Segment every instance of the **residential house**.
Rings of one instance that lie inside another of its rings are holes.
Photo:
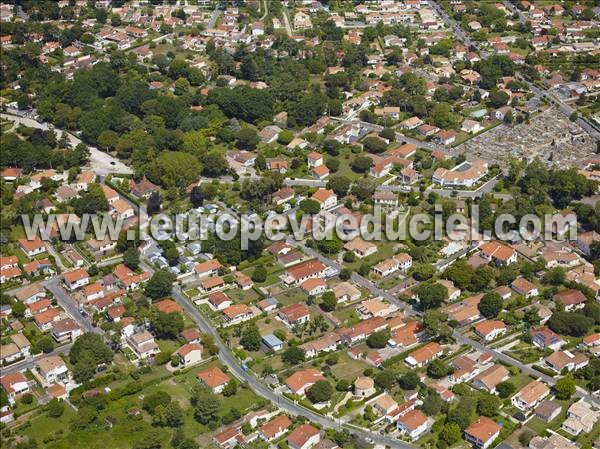
[[[82,268],[77,268],[77,269],[63,273],[63,282],[65,286],[68,290],[72,292],[88,284],[90,277],[86,270]]]
[[[0,378],[0,384],[6,393],[9,401],[12,404],[14,404],[17,398],[22,395],[30,392],[30,383],[27,379],[22,373],[17,371],[17,372],[8,373]]]
[[[213,292],[208,297],[208,302],[210,306],[216,310],[223,310],[231,306],[233,302],[225,293],[221,292]]]
[[[377,252],[377,245],[364,241],[361,237],[357,237],[352,240],[348,242],[344,245],[344,249],[353,253],[359,258],[364,258],[368,256]]]
[[[290,328],[297,324],[301,324],[309,321],[310,317],[310,311],[307,306],[303,303],[296,303],[284,307],[279,310],[278,313],[279,318]]]
[[[443,168],[436,169],[432,176],[432,180],[443,187],[463,187],[470,188],[487,175],[488,171],[488,163],[478,160],[476,161],[466,161],[450,170]]]
[[[555,294],[553,298],[555,302],[560,302],[564,307],[565,311],[571,311],[583,308],[587,299],[585,295],[579,290],[575,289],[569,289]]]
[[[151,182],[145,176],[138,182],[132,179],[129,183],[130,192],[138,198],[142,198],[147,199],[155,192],[159,192],[160,188],[156,185]]]
[[[43,286],[39,283],[32,283],[20,289],[15,292],[15,297],[20,301],[27,305],[37,301],[46,297],[46,292]]]
[[[305,343],[299,346],[304,350],[306,358],[311,358],[315,357],[321,353],[327,352],[331,352],[337,350],[338,345],[341,341],[341,338],[338,333],[334,332],[330,332],[314,340]]]
[[[228,375],[223,372],[220,368],[215,366],[215,367],[208,368],[202,371],[198,372],[196,376],[200,382],[210,389],[211,389],[214,394],[217,394],[222,392],[224,388],[231,379]]]
[[[594,410],[590,404],[583,399],[581,399],[574,403],[569,407],[566,420],[561,424],[561,429],[574,436],[578,436],[581,434],[590,433],[600,418],[600,412]]]
[[[182,346],[176,351],[175,350],[175,355],[179,357],[181,367],[187,367],[200,362],[202,360],[202,356],[203,346],[198,343],[187,343]]]
[[[517,261],[517,253],[515,249],[509,246],[502,243],[495,241],[493,241],[482,245],[480,255],[485,259],[491,262],[494,262],[499,265],[508,265]]]
[[[269,334],[262,337],[261,342],[267,350],[276,351],[283,349],[283,343],[279,338],[272,334]]]
[[[223,267],[217,259],[213,259],[200,263],[195,266],[195,272],[198,279],[203,279],[209,277],[215,276],[218,274],[218,270]]]
[[[555,419],[561,413],[562,408],[559,402],[549,400],[545,400],[538,405],[535,410],[535,416],[547,423]]]
[[[147,330],[143,330],[143,331],[133,334],[127,338],[127,342],[129,346],[133,351],[139,358],[144,359],[150,358],[160,352],[160,350],[153,337]]]
[[[545,358],[545,364],[555,371],[560,374],[564,370],[571,371],[583,368],[589,364],[589,358],[583,354],[579,353],[575,354],[569,351],[556,351]]]
[[[531,328],[530,333],[532,337],[532,341],[534,345],[542,349],[548,348],[556,351],[560,349],[566,342],[557,334],[548,328],[544,326],[538,326],[540,327]]]
[[[320,440],[320,433],[318,429],[309,424],[302,424],[291,432],[288,436],[287,439],[288,446],[292,449],[310,449],[314,447]]]
[[[538,295],[539,291],[536,285],[526,279],[521,277],[514,280],[511,284],[512,289],[518,294],[522,295],[526,298],[530,298]]]
[[[36,237],[32,240],[27,240],[29,239],[23,238],[18,240],[18,244],[21,250],[30,258],[32,258],[39,254],[46,253],[46,248],[45,244],[41,239]]]
[[[501,426],[491,419],[481,415],[478,420],[467,427],[464,432],[465,440],[471,444],[477,449],[487,449],[500,434]]]
[[[308,368],[297,371],[287,378],[286,385],[293,394],[301,396],[305,395],[308,389],[318,381],[327,379],[315,368]]]
[[[391,258],[383,261],[379,263],[373,267],[373,271],[378,275],[382,277],[385,277],[397,271],[406,271],[412,267],[412,258],[409,254],[405,253],[399,253]]]
[[[325,292],[327,288],[327,284],[322,279],[318,278],[314,278],[304,281],[300,286],[301,290],[302,290],[308,295],[315,296],[319,296]]]
[[[315,200],[320,204],[321,210],[326,210],[331,208],[337,205],[337,196],[334,191],[328,189],[320,188],[312,195],[311,199]]]
[[[284,435],[292,424],[292,422],[287,415],[281,415],[263,424],[258,430],[259,436],[266,441],[272,441],[277,439]]]
[[[510,374],[506,367],[499,364],[495,364],[476,376],[473,381],[473,385],[488,392],[488,393],[495,394],[497,385],[507,380]]]
[[[535,380],[526,385],[517,393],[511,398],[511,403],[516,407],[524,411],[537,406],[545,397],[549,395],[550,390],[545,383]]]
[[[485,320],[475,325],[474,328],[475,333],[486,341],[491,341],[506,333],[507,329],[506,325],[500,320]]]
[[[397,423],[397,427],[400,433],[407,435],[413,441],[418,439],[428,431],[429,427],[429,421],[426,415],[420,409],[414,409],[399,417]]]
[[[254,316],[251,309],[247,305],[243,304],[233,304],[223,310],[223,314],[226,321],[228,325],[234,325],[246,321],[250,319]]]
[[[475,134],[479,132],[484,129],[479,122],[472,120],[468,119],[463,121],[461,128],[461,130],[470,134]]]
[[[287,285],[293,285],[297,286],[309,279],[319,277],[323,277],[326,267],[319,260],[308,260],[310,261],[303,262],[286,269],[283,278],[283,282]]]
[[[373,198],[374,204],[387,208],[394,208],[398,207],[399,202],[397,194],[393,192],[389,191],[382,191],[378,190],[373,194]]]
[[[52,323],[52,328],[51,333],[53,337],[57,342],[61,343],[70,342],[74,342],[77,338],[83,334],[83,331],[76,321],[71,318],[67,318],[65,319],[59,320]]]
[[[352,284],[348,282],[341,282],[333,286],[332,290],[338,302],[342,302],[353,301],[360,299],[362,295],[360,290]]]
[[[405,358],[405,362],[410,366],[414,368],[416,367],[419,368],[429,363],[434,359],[437,358],[443,354],[443,348],[436,342],[429,342],[424,346],[412,352]]]
[[[35,367],[36,371],[46,386],[47,385],[58,383],[62,383],[66,384],[71,382],[71,374],[64,361],[59,356],[48,356],[37,360]]]

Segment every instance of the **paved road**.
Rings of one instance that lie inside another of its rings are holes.
[[[260,3],[262,4],[264,8],[264,12],[263,16],[259,19],[260,21],[264,21],[267,16],[269,11],[268,10],[268,0],[264,0],[264,1]]]
[[[364,430],[344,426],[340,421],[323,416],[301,406],[288,398],[277,393],[267,387],[251,373],[243,370],[241,366],[231,353],[214,328],[195,307],[183,295],[179,287],[175,286],[172,292],[173,297],[192,318],[203,332],[213,336],[215,343],[219,349],[219,358],[237,378],[248,383],[249,387],[258,394],[292,415],[303,416],[312,422],[317,423],[324,428],[337,429],[344,428],[364,439],[368,439],[376,443],[386,445],[392,448],[407,449],[414,449],[414,446],[389,436],[381,435]]]
[[[527,22],[527,19],[521,10],[520,10],[511,2],[507,0],[503,0],[502,2],[506,8],[512,12],[513,13],[517,13],[520,23],[524,23]]]
[[[323,181],[314,179],[296,179],[286,178],[283,183],[287,186],[296,186],[319,187],[324,187],[327,185],[327,181]]]
[[[416,315],[419,313],[413,309],[411,305],[401,301],[386,290],[381,289],[371,281],[367,279],[355,272],[353,272],[350,279],[355,283],[371,292],[374,296],[381,296],[404,311],[408,315]],[[310,256],[316,258],[327,266],[331,266],[341,271],[344,267],[338,262],[324,256],[315,250],[307,246],[302,242],[297,241],[290,237],[286,237],[286,242],[292,246],[299,247],[304,252]]]
[[[477,42],[473,41],[465,31],[463,31],[459,24],[455,20],[449,16],[446,12],[437,2],[432,0],[428,0],[429,5],[439,14],[448,27],[452,29],[455,37],[457,37],[466,44],[471,47],[478,48],[482,57],[486,59],[489,55],[489,52],[481,48]]]
[[[103,333],[101,328],[92,326],[91,321],[80,313],[79,306],[75,300],[65,291],[61,285],[61,276],[55,276],[41,283],[51,292],[57,300],[58,304],[87,332],[93,332],[102,335]]]
[[[211,29],[213,28],[221,13],[220,6],[221,8],[220,1],[216,6],[207,25],[207,29]]]
[[[441,6],[434,1],[429,0],[429,4],[438,12],[448,26],[453,29],[455,35],[461,40],[468,45],[477,48],[483,58],[489,57],[490,53],[482,48],[481,44],[472,40],[467,33],[463,31],[459,23],[449,16]],[[529,89],[537,96],[544,98],[557,107],[561,113],[569,118],[575,110],[548,91],[537,86],[528,81]],[[600,140],[600,131],[599,131],[582,118],[578,118],[576,122],[580,126],[593,137],[597,140]],[[518,12],[521,22],[523,19],[522,14],[508,1],[502,2],[514,12]]]
[[[21,372],[32,369],[35,365],[38,358],[53,356],[56,356],[68,353],[71,348],[73,344],[69,342],[69,344],[56,348],[51,352],[47,354],[42,353],[26,358],[26,359],[8,366],[0,368],[0,375],[3,376],[8,374],[17,372]]]
[[[550,92],[541,88],[533,83],[526,80],[531,91],[536,95],[547,100],[552,104],[565,116],[569,118],[575,110],[560,99]],[[585,120],[580,117],[576,121],[576,123],[596,140],[600,140],[600,132],[592,126]],[[524,78],[519,76],[520,80]]]
[[[100,150],[95,147],[88,146],[90,153],[90,161],[91,169],[99,176],[105,176],[110,173],[117,174],[132,174],[133,170],[121,161],[107,153]],[[13,113],[2,113],[0,116],[4,119],[14,121],[17,125],[22,124],[29,127],[33,127],[46,130],[50,127],[47,123],[38,121],[31,118],[19,116]],[[82,142],[78,137],[68,132],[54,128],[60,138],[62,132],[66,132],[70,144],[74,147]]]
[[[396,132],[396,142],[410,143],[420,148],[426,149],[430,151],[441,151],[446,154],[447,150],[444,146],[431,142],[420,141],[420,140],[407,136],[399,132]],[[337,121],[347,123],[352,122],[356,122],[360,123],[363,127],[367,129],[371,132],[379,132],[385,128],[383,126],[363,121],[358,120],[354,120],[350,118],[331,117],[331,119]]]
[[[282,9],[282,14],[285,28],[288,36],[292,36],[293,34],[288,15],[288,12],[286,8]]]

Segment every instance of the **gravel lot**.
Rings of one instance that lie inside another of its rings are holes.
[[[555,109],[548,109],[531,120],[529,124],[522,124],[511,127],[505,125],[501,125],[470,140],[452,149],[453,153],[458,154],[463,152],[470,158],[480,158],[492,163],[498,163],[502,166],[510,156],[530,161],[537,157],[551,165],[564,166],[579,166],[583,160],[593,155],[596,149],[596,144],[593,138],[576,124],[571,122]]]

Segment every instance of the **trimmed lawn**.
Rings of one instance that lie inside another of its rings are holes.
[[[286,306],[297,303],[305,303],[308,297],[300,288],[293,288],[284,291],[275,296],[277,300],[282,306]]]
[[[362,375],[363,371],[370,366],[363,361],[351,359],[345,350],[344,350],[337,353],[339,357],[337,364],[331,366],[331,371],[334,376],[339,379],[345,379],[352,383],[355,380],[357,376]]]
[[[253,289],[244,290],[237,288],[231,289],[226,292],[227,295],[237,303],[244,303],[246,304],[255,301],[260,300],[259,294]]]

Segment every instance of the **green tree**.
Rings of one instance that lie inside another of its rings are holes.
[[[381,388],[387,390],[391,389],[395,382],[396,378],[395,374],[390,370],[384,370],[376,374],[374,380],[376,385]]]
[[[78,359],[73,368],[73,376],[74,380],[78,383],[82,383],[86,382],[90,380],[94,377],[96,370],[96,366],[94,358],[92,354],[88,351],[81,353]]]
[[[436,271],[434,267],[430,264],[423,263],[415,265],[413,272],[413,276],[416,280],[423,281],[430,279],[434,275]]]
[[[138,248],[132,247],[126,250],[123,254],[123,263],[128,267],[133,270],[137,270],[139,266],[140,262],[140,253]]]
[[[491,107],[495,108],[499,108],[506,105],[508,102],[510,97],[506,92],[499,90],[491,90],[489,98],[489,103]]]
[[[165,407],[170,403],[172,399],[170,395],[166,392],[162,391],[158,391],[156,392],[145,396],[142,402],[142,408],[150,414],[154,414],[156,408],[160,406]]]
[[[329,312],[334,311],[337,305],[337,299],[332,291],[327,291],[322,295],[320,307],[325,311]]]
[[[150,179],[154,182],[158,183],[167,188],[174,187],[181,188],[185,188],[194,181],[197,181],[201,170],[200,162],[191,154],[177,151],[162,151],[154,161],[148,173]]]
[[[401,376],[399,379],[399,385],[405,390],[414,390],[419,385],[420,380],[417,374],[413,371],[409,371]]]
[[[341,270],[339,276],[340,280],[345,281],[349,280],[351,277],[352,272],[349,269],[345,268]]]
[[[282,360],[287,364],[291,366],[297,365],[305,360],[305,351],[300,348],[296,346],[291,346],[283,352],[282,356]]]
[[[489,292],[484,295],[478,305],[478,308],[482,315],[487,318],[494,318],[498,316],[503,307],[503,302],[502,298],[498,293],[494,292]]]
[[[460,441],[462,434],[461,430],[458,424],[454,423],[446,423],[442,429],[440,435],[443,441],[449,446],[450,446]]]
[[[37,340],[34,345],[37,351],[40,351],[46,354],[47,354],[53,351],[54,347],[54,342],[51,337],[47,336],[44,336]]]
[[[496,386],[496,391],[497,391],[500,398],[507,398],[513,394],[516,390],[516,386],[511,382],[507,380],[500,383]]]
[[[440,396],[436,393],[432,393],[427,396],[423,401],[421,408],[426,415],[430,416],[434,416],[439,414],[443,406],[443,402]]]
[[[162,269],[155,272],[147,283],[145,289],[145,294],[152,299],[156,299],[164,297],[170,294],[175,277],[172,273],[166,270]]]
[[[431,377],[436,379],[440,379],[446,376],[452,372],[452,370],[446,363],[439,359],[434,359],[427,368],[427,374]]]
[[[388,329],[384,329],[373,333],[367,338],[367,345],[372,348],[382,348],[386,347],[387,343],[390,338],[390,332]]]
[[[220,407],[220,402],[217,396],[211,393],[201,393],[201,394],[193,398],[194,414],[195,419],[202,424],[206,425],[212,422],[216,422],[218,425],[218,414]]]
[[[258,327],[253,323],[249,323],[244,329],[241,334],[240,343],[244,349],[251,351],[258,351],[260,348],[261,336]]]
[[[12,303],[11,306],[11,312],[15,317],[20,318],[24,317],[25,312],[26,308],[25,304],[19,301],[18,302]]]
[[[235,379],[231,379],[225,386],[223,389],[222,394],[226,397],[232,396],[236,394],[237,392],[238,385],[236,380]]]
[[[313,403],[317,403],[329,401],[333,393],[333,389],[330,383],[326,380],[319,380],[309,388],[307,392],[307,396]]]
[[[372,165],[372,159],[368,157],[364,156],[358,156],[352,160],[351,165],[352,170],[357,173],[363,173],[368,172]]]
[[[335,191],[336,195],[341,196],[345,195],[348,191],[350,187],[351,183],[350,179],[345,176],[341,175],[337,175],[330,177],[327,187]]]
[[[95,365],[112,362],[113,356],[114,354],[110,347],[105,343],[101,335],[91,332],[86,332],[77,339],[71,348],[69,355],[70,362],[74,365],[78,363],[86,354],[90,355],[94,364]]]
[[[191,191],[190,194],[190,201],[193,206],[193,207],[197,208],[203,205],[205,197],[205,193],[203,188],[200,186],[194,186]]]
[[[314,200],[310,199],[306,199],[302,201],[299,203],[300,210],[308,214],[317,214],[320,210],[320,203]]]
[[[576,383],[572,377],[566,377],[559,379],[556,383],[553,388],[555,392],[557,398],[561,400],[566,400],[571,398],[575,394],[576,390]]]
[[[423,310],[433,309],[439,307],[448,296],[448,291],[446,287],[437,283],[423,283],[414,288],[413,291],[418,297]]]
[[[268,274],[266,269],[264,266],[260,265],[255,268],[253,272],[251,277],[253,282],[261,283],[266,281],[267,277]]]
[[[482,415],[488,417],[492,417],[498,414],[502,401],[497,396],[487,393],[480,393],[478,400],[477,407],[477,411]]]
[[[184,327],[183,317],[181,313],[167,313],[159,311],[151,318],[151,324],[153,329],[158,336],[169,339],[175,339],[183,329]]]
[[[443,274],[444,278],[451,280],[455,285],[457,287],[461,289],[466,289],[470,286],[472,279],[475,274],[474,270],[466,261],[462,260],[458,260],[445,270]]]
[[[52,398],[48,403],[46,407],[48,414],[51,418],[58,418],[62,416],[64,412],[64,403],[63,401],[56,398]]]
[[[245,127],[240,130],[236,135],[237,141],[236,146],[241,149],[246,150],[251,150],[255,149],[259,141],[259,138],[255,129],[249,127]]]

